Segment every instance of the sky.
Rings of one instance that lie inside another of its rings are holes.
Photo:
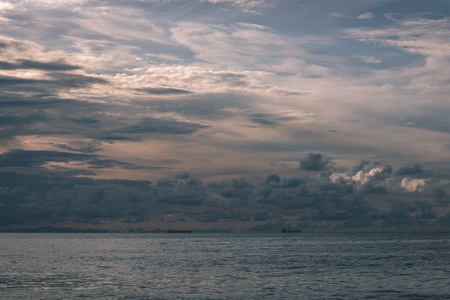
[[[313,228],[377,228],[450,226],[449,204],[450,180],[450,2],[443,0],[349,0],[335,1],[201,0],[82,1],[19,0],[0,2],[0,212],[4,220],[0,226],[39,224],[71,224],[111,229],[111,221],[135,223],[143,228],[192,226],[231,229],[225,222],[236,224],[233,228],[262,228],[271,224],[297,224]],[[114,212],[102,212],[110,206]]]

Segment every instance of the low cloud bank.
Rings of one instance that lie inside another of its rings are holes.
[[[255,222],[254,230],[270,230],[284,224],[306,228],[335,229],[403,229],[426,228],[444,229],[450,227],[450,187],[449,174],[435,174],[418,165],[396,167],[363,161],[351,171],[336,167],[330,158],[325,158],[320,154],[310,154],[300,163],[299,177],[284,177],[270,173],[262,183],[253,183],[243,178],[236,178],[225,181],[205,183],[191,174],[184,172],[169,178],[163,178],[154,183],[147,181],[92,179],[45,170],[42,163],[49,160],[48,152],[27,153],[29,159],[13,168],[6,161],[18,153],[12,152],[4,156],[0,168],[0,226],[4,229],[10,226],[25,226],[31,224],[55,224],[69,220],[81,223],[98,224],[105,220],[114,220],[131,223],[139,223],[163,218],[168,215],[176,215],[180,217],[169,222],[185,222],[189,220],[208,223],[212,229],[217,222]],[[84,154],[56,156],[57,160],[90,160],[92,156]],[[44,157],[38,158],[41,153]]]

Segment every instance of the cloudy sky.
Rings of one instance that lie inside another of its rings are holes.
[[[201,0],[84,1],[19,0],[0,2],[0,171],[4,176],[56,176],[63,178],[94,180],[162,181],[168,178],[186,180],[196,177],[196,182],[232,184],[234,178],[256,183],[282,185],[293,178],[322,176],[331,184],[355,185],[368,184],[374,177],[387,194],[394,190],[415,193],[429,189],[435,194],[416,196],[419,201],[448,193],[450,162],[450,3],[445,0],[349,0],[337,1]],[[14,187],[3,183],[3,189]]]

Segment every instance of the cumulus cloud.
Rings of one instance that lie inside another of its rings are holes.
[[[386,193],[386,189],[391,189],[392,183],[389,182],[392,180],[392,167],[388,165],[381,167],[379,166],[375,167],[368,162],[363,160],[358,167],[354,168],[353,172],[340,172],[332,173],[329,177],[330,181],[335,184],[345,184],[355,186],[358,191],[365,193]]]
[[[401,182],[401,186],[405,191],[409,192],[413,192],[420,191],[425,185],[425,179],[414,179],[406,177],[407,178],[403,178]]]

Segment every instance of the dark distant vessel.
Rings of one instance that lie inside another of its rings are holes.
[[[168,230],[167,233],[192,233],[192,230]]]
[[[280,232],[285,233],[300,233],[303,231],[300,229],[282,229],[282,231]]]

